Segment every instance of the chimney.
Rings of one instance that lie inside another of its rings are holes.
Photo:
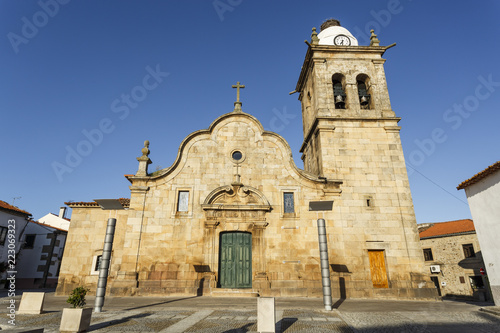
[[[61,218],[64,218],[65,217],[66,207],[60,207],[59,214],[58,216]]]

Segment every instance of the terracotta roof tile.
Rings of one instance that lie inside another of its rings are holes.
[[[482,179],[498,170],[500,170],[500,161],[497,161],[497,162],[493,164],[484,170],[478,173],[472,177],[470,179],[466,180],[457,186],[457,190],[463,189],[466,187],[478,182]]]
[[[31,216],[32,214],[15,206],[11,205],[6,202],[0,200],[0,209],[11,211],[15,212],[20,213],[27,216]]]
[[[472,219],[465,219],[459,220],[446,222],[434,223],[428,228],[419,233],[421,239],[442,236],[446,236],[466,233],[475,231],[474,225]]]
[[[65,202],[66,205],[72,208],[91,207],[99,207],[99,205],[94,201],[90,202]],[[117,200],[119,200],[123,207],[128,208],[130,205],[130,199],[128,198],[120,198]]]
[[[125,174],[124,177],[131,183],[132,183],[132,179],[130,179],[136,175],[130,174]]]

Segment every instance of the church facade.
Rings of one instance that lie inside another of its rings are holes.
[[[302,147],[303,171],[294,163],[289,145],[280,135],[265,130],[256,118],[242,110],[239,94],[240,84],[236,84],[238,95],[233,112],[219,116],[207,129],[192,133],[182,141],[176,160],[169,168],[149,173],[149,141],[144,144],[137,174],[126,176],[130,183],[131,199],[119,199],[125,210],[105,211],[95,202],[66,202],[73,210],[57,293],[66,294],[81,284],[95,292],[98,276],[97,269],[103,246],[107,219],[114,216],[117,220],[108,281],[108,295],[134,295],[291,296],[322,297],[322,283],[318,239],[317,218],[325,219],[333,297],[433,298],[437,295],[434,286],[424,271],[424,263],[399,133],[398,118],[391,108],[385,79],[383,54],[389,47],[381,46],[373,32],[369,46],[359,46],[355,38],[334,19],[322,24],[320,33],[313,32],[295,91],[302,105],[304,140]],[[316,211],[310,208],[322,204],[331,205],[330,210]]]

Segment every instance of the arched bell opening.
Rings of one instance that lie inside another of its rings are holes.
[[[369,79],[368,75],[364,74],[359,74],[356,78],[360,108],[363,109],[372,109],[372,99],[370,79]]]
[[[332,80],[334,99],[335,109],[346,109],[347,107],[347,97],[345,91],[345,76],[339,73],[337,73],[332,76]]]

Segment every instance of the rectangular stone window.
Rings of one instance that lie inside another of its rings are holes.
[[[462,282],[462,284],[465,283],[465,277],[464,276],[460,276],[459,279],[461,284]]]
[[[423,249],[424,257],[425,261],[433,261],[433,257],[432,250],[429,248],[425,249]]]
[[[294,200],[294,193],[292,192],[284,192],[283,195],[284,213],[287,214],[291,214],[295,213]]]
[[[93,275],[99,275],[99,270],[102,264],[102,254],[98,255],[94,255],[92,261],[91,270],[90,274]],[[111,262],[111,257],[110,259],[110,264]],[[111,265],[109,268],[110,269]],[[109,270],[108,271],[109,273]]]
[[[180,191],[178,192],[178,196],[177,211],[180,212],[188,212],[189,208],[189,191]]]
[[[365,201],[365,204],[366,208],[370,210],[374,209],[374,201],[372,196],[366,196],[364,197]]]
[[[102,255],[97,255],[99,256],[96,256],[95,264],[94,265],[94,271],[100,272],[99,271],[101,265],[102,259]]]
[[[36,235],[34,234],[30,234],[26,235],[24,246],[24,249],[33,249],[36,237]]]
[[[475,253],[474,251],[473,244],[463,244],[463,249],[465,258],[471,258],[475,257]]]
[[[0,246],[3,246],[5,243],[6,238],[8,230],[6,227],[0,227]]]

